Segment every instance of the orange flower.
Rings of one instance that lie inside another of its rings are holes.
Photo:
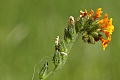
[[[101,43],[102,41],[103,50],[105,50],[107,46],[110,41],[111,40],[105,40],[104,38],[100,37]]]
[[[101,19],[98,23],[102,25],[104,24],[105,26],[108,22],[108,14],[105,14],[102,20]]]
[[[91,9],[89,16],[90,18],[94,13],[94,11]]]
[[[102,32],[107,36],[105,37],[109,40],[111,40],[111,36],[110,32],[106,30],[102,30]]]
[[[103,22],[105,25],[100,28],[102,28],[105,29],[101,31],[104,32],[107,38],[111,35],[112,35],[112,33],[114,30],[114,26],[112,24],[112,17],[109,22],[109,19],[107,22],[106,20],[106,24],[105,21]]]
[[[100,17],[101,17],[102,12],[102,8],[98,8],[96,11],[96,16],[95,14],[94,19],[96,19]]]
[[[108,18],[108,16],[109,15],[105,14],[103,19],[98,22],[99,26],[100,27],[102,32],[105,34],[107,39],[106,40],[100,37],[101,43],[102,41],[103,50],[105,50],[105,49],[110,41],[111,41],[111,37],[112,33],[114,30],[114,26],[112,24],[112,17],[109,21]]]
[[[80,12],[80,16],[85,17],[87,15],[87,11],[86,8],[84,12],[81,10]]]

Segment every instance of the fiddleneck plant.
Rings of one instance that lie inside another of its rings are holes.
[[[102,43],[103,50],[105,50],[108,45],[108,44],[111,40],[111,36],[113,31],[114,31],[114,26],[112,24],[112,18],[108,19],[108,14],[105,14],[103,18],[101,20],[97,19],[100,18],[102,13],[102,8],[98,8],[96,11],[95,15],[94,16],[94,11],[92,10],[91,9],[89,14],[85,8],[85,11],[80,10],[80,15],[76,21],[75,21],[73,16],[70,16],[68,21],[68,25],[64,30],[64,39],[62,40],[59,39],[59,37],[58,35],[55,39],[55,49],[54,54],[52,58],[52,61],[54,65],[54,67],[52,71],[48,72],[48,68],[49,66],[47,61],[46,60],[42,68],[39,72],[39,80],[45,80],[49,78],[57,71],[61,69],[64,65],[66,62],[72,47],[74,42],[75,42],[78,35],[81,34],[82,38],[83,41],[87,43],[94,44],[95,44],[95,42],[101,41]]]

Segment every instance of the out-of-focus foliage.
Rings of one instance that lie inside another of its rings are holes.
[[[64,29],[67,25],[69,16],[74,16],[76,20],[79,15],[79,11],[85,9],[89,10],[91,9],[95,10],[100,7],[102,8],[104,12],[102,13],[107,13],[109,14],[109,18],[112,17],[113,19],[113,25],[115,26],[115,30],[112,35],[112,40],[106,50],[107,51],[102,50],[101,42],[99,42],[94,45],[84,43],[81,39],[81,35],[77,40],[72,49],[72,51],[65,66],[57,73],[50,78],[50,80],[62,80],[60,79],[67,80],[120,80],[120,48],[120,40],[119,42],[120,36],[119,37],[120,32],[119,21],[120,21],[119,14],[119,1],[112,0],[108,1],[86,0],[53,0],[0,0],[0,80],[30,80],[32,79],[33,69],[34,65],[42,59],[43,57],[48,56],[52,56],[54,52],[54,40],[57,35],[59,35],[61,39],[63,36]],[[39,70],[40,66],[36,69]]]

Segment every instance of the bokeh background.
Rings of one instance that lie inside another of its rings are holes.
[[[70,54],[67,62],[64,67],[49,79],[50,80],[120,80],[120,26],[119,28],[120,20],[120,1],[118,0],[64,0],[0,0],[0,80],[32,80],[33,71],[34,65],[40,61],[40,60],[46,56],[50,56],[50,61],[54,52],[54,41],[56,36],[59,35],[62,40],[63,38],[63,31],[64,29],[67,25],[69,16],[73,15],[76,19],[79,15],[79,11],[82,10],[87,9],[89,12],[91,8],[92,9],[95,10],[100,7],[103,8],[103,14],[108,13],[109,17],[113,17],[113,25],[115,26],[115,30],[112,36],[112,40],[105,51],[102,50],[101,42],[99,42],[94,45],[84,43],[81,39],[81,36],[77,39],[72,49],[71,54]],[[38,67],[38,69],[36,70],[38,70],[42,67]]]

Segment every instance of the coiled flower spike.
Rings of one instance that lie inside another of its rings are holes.
[[[96,11],[95,15],[94,16],[94,12],[91,8],[89,15],[86,9],[83,12],[81,9],[80,14],[77,20],[75,21],[73,16],[70,16],[69,18],[67,27],[64,30],[64,39],[61,41],[58,35],[56,39],[55,37],[55,49],[54,54],[52,58],[52,63],[53,61],[54,66],[53,70],[49,72],[48,69],[49,66],[47,61],[45,61],[45,63],[41,70],[40,69],[39,76],[39,80],[46,80],[51,76],[57,71],[61,69],[64,65],[66,62],[71,50],[73,44],[76,40],[79,34],[82,34],[82,40],[87,43],[91,44],[95,44],[96,42],[101,41],[102,43],[102,45],[104,51],[110,42],[112,38],[111,37],[112,34],[114,30],[114,26],[112,24],[112,18],[108,19],[108,14],[105,14],[103,18],[99,20],[99,18],[100,18],[103,11],[102,12],[102,8],[98,8]],[[32,80],[34,78],[34,74],[33,76]]]

